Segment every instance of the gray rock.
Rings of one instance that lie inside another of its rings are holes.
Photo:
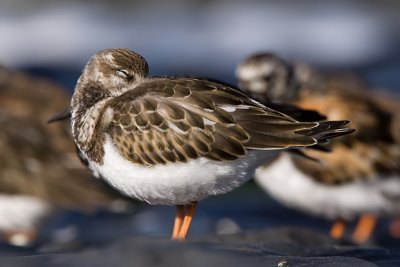
[[[301,229],[280,229],[259,231],[223,236],[207,236],[201,239],[193,240],[184,243],[180,243],[158,238],[134,237],[120,240],[101,246],[92,246],[76,252],[65,252],[38,254],[32,253],[32,255],[0,257],[0,266],[61,266],[95,266],[99,267],[106,266],[180,266],[184,267],[211,266],[229,266],[233,267],[250,266],[380,266],[398,266],[400,262],[400,250],[369,247],[358,247],[340,244],[321,234]]]

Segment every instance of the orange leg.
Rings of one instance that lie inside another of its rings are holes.
[[[347,226],[347,222],[346,221],[342,219],[339,219],[335,221],[335,222],[332,226],[330,232],[330,236],[335,239],[342,239],[344,235]]]
[[[180,231],[183,223],[186,212],[186,208],[185,205],[177,205],[176,208],[176,215],[174,223],[173,231],[171,239],[173,240],[177,240],[179,236]]]
[[[396,218],[394,218],[391,222],[389,226],[389,231],[390,235],[394,238],[400,238],[400,217]]]
[[[186,212],[179,235],[178,236],[177,240],[184,241],[186,237],[190,227],[197,205],[197,202],[194,202],[191,204],[186,205]]]
[[[355,229],[352,236],[353,241],[358,244],[362,244],[368,241],[372,234],[374,229],[377,222],[377,218],[373,215],[369,214],[363,214],[359,219]]]

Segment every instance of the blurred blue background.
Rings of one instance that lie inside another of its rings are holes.
[[[207,77],[234,83],[234,68],[243,58],[255,52],[269,50],[291,60],[301,60],[327,70],[347,70],[356,72],[368,81],[371,86],[397,93],[400,87],[400,1],[391,0],[371,1],[217,1],[198,0],[194,1],[129,1],[125,0],[105,1],[2,0],[0,4],[0,64],[49,78],[62,84],[70,93],[87,59],[100,49],[122,47],[131,49],[143,55],[149,63],[151,75],[182,75]],[[280,206],[271,200],[263,193],[251,186],[224,196],[215,197],[201,203],[191,234],[199,234],[208,232],[233,233],[240,230],[291,224],[302,226],[313,226],[327,232],[331,223],[321,219],[315,219]],[[63,225],[65,220],[81,220],[80,235],[89,240],[106,239],[113,235],[142,234],[169,235],[174,212],[170,206],[139,210],[137,216],[127,220],[121,216],[100,214],[95,223],[77,215],[60,218],[54,225]],[[115,227],[103,227],[108,222]]]
[[[271,50],[289,59],[302,60],[324,68],[333,69],[349,69],[362,75],[374,86],[395,90],[400,85],[400,37],[400,2],[394,0],[372,1],[317,1],[313,0],[293,1],[179,1],[175,0],[165,1],[93,1],[3,0],[0,4],[0,63],[53,78],[72,90],[80,71],[88,58],[100,49],[115,47],[125,47],[141,53],[149,62],[151,75],[179,75],[204,76],[234,83],[234,67],[246,56],[257,51]]]

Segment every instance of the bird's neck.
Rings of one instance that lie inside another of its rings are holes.
[[[97,130],[101,123],[101,119],[110,97],[106,90],[104,90],[96,84],[88,84],[78,83],[71,101],[71,119],[72,133],[75,141],[79,148],[88,155],[93,154],[100,154],[98,153],[92,153],[94,148],[96,148],[95,143],[96,139],[100,139]]]
[[[104,99],[108,98],[110,96],[107,90],[104,90],[101,85],[101,84],[82,81],[78,81],[71,103],[71,111],[85,111],[96,104]]]

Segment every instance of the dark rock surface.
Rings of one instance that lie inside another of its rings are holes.
[[[400,247],[399,240],[389,239],[387,232],[387,225],[384,219],[379,225],[374,236],[366,246],[357,246],[347,241],[340,242],[332,239],[324,233],[328,233],[331,222],[311,217],[285,208],[274,203],[261,191],[250,184],[229,194],[208,199],[200,203],[188,240],[184,243],[173,242],[168,239],[174,214],[174,207],[141,205],[133,214],[115,214],[99,213],[90,217],[74,213],[62,216],[57,220],[46,224],[42,241],[32,248],[21,248],[0,244],[0,266],[45,266],[109,266],[113,267],[122,266],[234,266],[400,266]],[[64,232],[74,226],[74,237],[67,242],[61,242],[54,236],[59,236],[58,231]],[[220,234],[222,229],[233,234]],[[347,239],[352,232],[348,230]]]
[[[202,238],[192,239],[184,243],[175,242],[160,238],[136,237],[125,238],[106,244],[93,246],[75,251],[59,252],[55,251],[43,253],[37,252],[28,253],[23,249],[13,255],[0,255],[0,266],[108,266],[186,266],[190,267],[203,266],[334,266],[400,266],[400,249],[395,249],[372,247],[358,247],[342,244],[332,240],[327,236],[303,229],[295,229],[279,228],[273,229],[256,231],[224,236],[209,235]]]

